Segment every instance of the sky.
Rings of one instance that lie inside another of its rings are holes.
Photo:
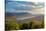
[[[34,2],[43,2],[45,0],[8,0],[11,1],[23,1]]]
[[[14,2],[10,1],[7,1],[6,4],[6,12],[18,12],[16,11],[21,12],[27,12],[27,10],[31,10],[30,11],[35,8],[43,8],[43,2],[33,2],[21,1],[12,1]]]
[[[10,10],[12,11],[12,10],[29,10],[29,9],[32,9],[32,7],[27,6],[25,4],[27,4],[27,3],[23,3],[23,2],[9,2],[6,4],[6,9],[8,12]],[[25,5],[25,6],[24,5]]]

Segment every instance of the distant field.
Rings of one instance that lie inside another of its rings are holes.
[[[17,21],[15,17],[6,17],[6,20],[5,23],[6,21],[5,25],[5,29],[8,30],[19,30],[23,29],[21,30],[26,29],[39,29],[44,28],[44,16],[42,15],[43,16],[39,16],[27,19]]]

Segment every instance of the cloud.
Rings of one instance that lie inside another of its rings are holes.
[[[43,3],[39,3],[39,2],[25,2],[25,1],[22,1],[22,2],[21,1],[9,2],[6,4],[6,10],[7,12],[29,12],[29,13],[35,13],[35,10],[34,9],[41,8],[42,7],[43,8]],[[31,12],[31,10],[34,11],[34,12]],[[32,9],[33,9],[33,10]]]
[[[21,3],[20,3],[16,2],[18,3],[14,2],[9,2],[6,4],[6,8],[10,9],[21,10],[29,10],[33,7],[31,7],[24,4],[28,4],[23,2]]]

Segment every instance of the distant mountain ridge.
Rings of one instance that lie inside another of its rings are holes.
[[[16,16],[14,15],[19,16],[26,14],[30,14],[26,12],[25,13],[21,12],[23,13],[12,13],[8,12],[4,14],[7,16]]]

